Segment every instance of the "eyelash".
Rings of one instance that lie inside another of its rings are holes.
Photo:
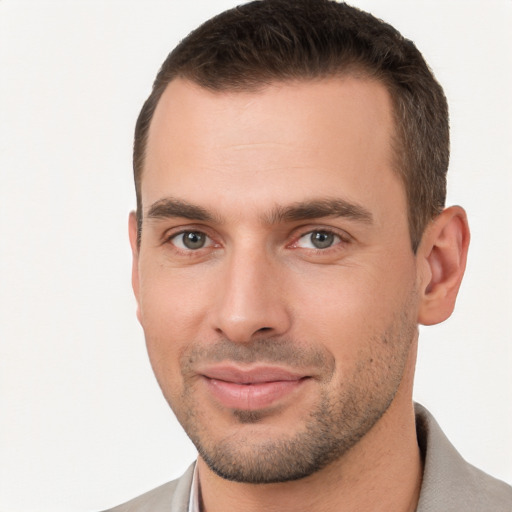
[[[321,228],[318,227],[313,229],[307,229],[297,236],[292,243],[287,246],[296,249],[304,249],[319,254],[328,254],[332,251],[340,250],[341,246],[346,246],[351,242],[351,238],[348,234],[334,230],[330,228]],[[333,244],[325,248],[307,248],[299,247],[298,244],[300,240],[309,235],[310,236],[315,233],[319,233],[335,237],[339,240],[332,243]]]
[[[216,246],[220,246],[220,244],[215,243],[214,239],[203,229],[205,228],[196,229],[192,227],[184,229],[174,232],[165,235],[163,239],[163,244],[169,244],[173,246],[175,251],[182,255],[192,257],[200,253],[202,249],[208,249]],[[186,249],[178,247],[173,241],[187,233],[196,233],[204,236],[211,242],[207,245],[194,250],[190,248]]]
[[[330,228],[325,228],[317,227],[312,229],[308,229],[300,232],[299,236],[294,236],[292,242],[286,245],[286,247],[294,250],[301,249],[318,254],[328,254],[341,248],[351,243],[352,239],[347,233],[334,230]],[[203,253],[203,249],[208,249],[221,247],[221,244],[215,242],[214,238],[208,234],[204,227],[198,228],[192,227],[163,235],[163,244],[168,244],[172,245],[175,251],[184,256],[191,257],[196,257]],[[314,233],[320,233],[332,236],[338,239],[332,245],[325,248],[306,248],[298,246],[299,241],[308,235],[312,235]],[[204,235],[209,241],[208,245],[195,249],[183,249],[178,246],[172,241],[187,233],[196,233]]]

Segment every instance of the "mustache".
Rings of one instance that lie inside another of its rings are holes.
[[[213,343],[197,345],[191,345],[189,349],[186,349],[181,358],[181,367],[184,371],[191,370],[198,364],[223,362],[228,361],[241,364],[261,363],[274,364],[283,364],[295,368],[320,368],[334,372],[335,361],[333,356],[327,350],[302,344],[288,339],[278,338],[259,338],[247,343],[240,343],[231,341],[227,339],[221,339]]]

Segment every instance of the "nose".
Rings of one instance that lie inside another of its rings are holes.
[[[240,249],[232,252],[223,263],[223,270],[211,315],[212,326],[218,334],[234,342],[243,343],[248,343],[254,338],[263,335],[271,337],[285,334],[290,329],[291,319],[285,296],[283,271],[279,269],[279,265],[263,251],[249,250]]]

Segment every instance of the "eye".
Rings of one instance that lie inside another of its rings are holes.
[[[307,233],[300,237],[294,246],[298,247],[312,249],[318,249],[320,250],[329,248],[336,244],[342,242],[341,237],[337,235],[332,232],[324,230],[316,230]]]
[[[192,250],[196,250],[211,246],[213,242],[205,233],[198,231],[183,231],[171,237],[169,241],[175,246],[179,249],[188,251]]]

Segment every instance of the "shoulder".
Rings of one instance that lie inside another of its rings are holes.
[[[193,463],[179,479],[166,483],[125,503],[103,512],[187,512],[194,467]]]
[[[424,474],[417,512],[458,512],[462,509],[466,512],[512,512],[512,487],[501,481],[490,476],[466,462],[449,441],[433,417],[425,408],[416,403],[416,417],[418,441],[424,457]]]

